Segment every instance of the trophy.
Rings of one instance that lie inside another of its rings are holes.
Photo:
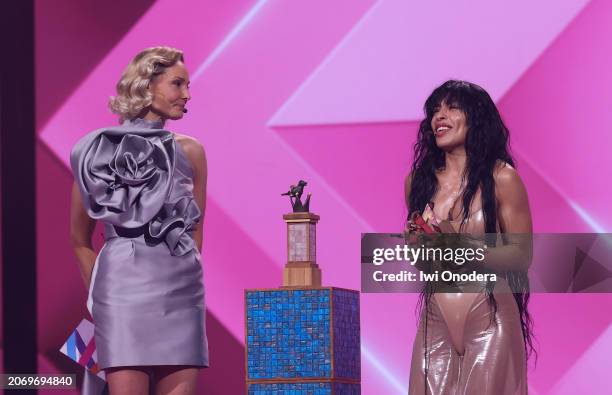
[[[289,197],[294,212],[283,215],[283,218],[287,224],[287,262],[283,271],[283,287],[321,287],[321,271],[316,262],[316,226],[320,217],[317,215],[309,212],[309,206],[311,194],[308,194],[303,204],[301,200],[304,188],[307,184],[306,181],[300,180],[297,185],[291,185],[288,192],[281,194]]]
[[[247,394],[290,394],[351,395],[360,393],[360,333],[359,292],[354,290],[321,286],[321,271],[316,262],[316,226],[320,216],[309,212],[310,193],[302,203],[302,196],[306,181],[301,180],[295,185],[291,185],[288,192],[281,194],[289,197],[293,211],[282,216],[287,225],[287,262],[284,269],[282,286],[274,289],[255,289],[245,290],[245,312],[246,376]]]

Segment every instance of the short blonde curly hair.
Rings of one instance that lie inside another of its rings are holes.
[[[155,77],[164,73],[165,69],[172,66],[180,61],[184,62],[183,52],[177,49],[165,46],[158,46],[145,49],[136,55],[127,67],[116,86],[117,96],[110,97],[109,106],[112,112],[119,115],[121,123],[127,119],[132,119],[138,116],[143,110],[151,105],[153,97],[148,88],[150,83]]]

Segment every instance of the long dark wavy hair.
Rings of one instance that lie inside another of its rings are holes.
[[[509,132],[489,94],[478,85],[464,81],[450,80],[435,89],[426,101],[424,107],[425,117],[420,124],[417,140],[414,146],[414,160],[411,171],[411,183],[408,202],[408,219],[415,210],[422,213],[438,189],[437,172],[445,167],[445,153],[437,146],[431,125],[434,114],[443,102],[449,106],[455,106],[465,113],[468,130],[465,143],[466,163],[463,178],[465,185],[462,195],[462,213],[461,226],[465,225],[475,193],[480,187],[486,234],[496,234],[497,225],[495,187],[493,174],[495,166],[502,161],[516,168],[515,163],[509,151]],[[533,323],[527,307],[530,298],[528,277],[525,272],[506,272],[505,276],[512,291],[519,310],[526,357],[528,359],[532,353],[537,353],[533,344]],[[491,307],[493,320],[497,311],[497,304],[493,293],[494,283],[487,281],[486,292]],[[423,291],[418,308],[421,309],[423,305],[428,309],[431,292]]]

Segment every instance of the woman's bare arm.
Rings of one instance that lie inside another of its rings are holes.
[[[86,288],[89,288],[92,272],[97,255],[93,248],[92,241],[92,236],[97,222],[88,215],[82,201],[82,197],[75,181],[72,187],[71,198],[70,221],[70,236],[72,247],[79,263],[81,275],[85,284]]]
[[[502,246],[488,249],[485,255],[485,265],[498,270],[527,270],[531,262],[533,246],[532,237],[532,222],[527,193],[523,183],[516,170],[509,166],[505,166],[494,174],[497,204],[497,213],[504,243]]]
[[[406,207],[409,211],[410,197],[411,190],[412,176],[412,172],[405,177],[404,188],[404,195],[405,199]]]
[[[199,251],[202,252],[203,226],[206,203],[207,171],[207,163],[204,148],[196,139],[186,136],[181,136],[181,146],[191,162],[193,170],[193,182],[194,186],[193,190],[194,198],[200,209],[202,216],[196,227],[194,234],[194,239]]]
[[[409,213],[410,207],[410,197],[411,189],[412,177],[412,173],[410,173],[405,177],[404,186],[404,194],[406,207]],[[404,232],[405,234],[410,232],[410,225],[409,221],[406,221],[405,226]]]

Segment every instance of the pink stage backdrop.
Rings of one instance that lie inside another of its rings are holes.
[[[212,368],[202,374],[201,387],[211,394],[239,393],[244,375],[244,335],[243,288],[278,287],[285,258],[285,228],[282,216],[290,206],[278,195],[299,178],[308,179],[313,211],[321,215],[317,247],[326,285],[359,289],[360,233],[400,231],[406,214],[403,197],[403,178],[408,172],[415,135],[424,100],[434,87],[449,78],[467,79],[486,87],[497,103],[511,131],[512,148],[528,190],[537,232],[612,232],[611,184],[602,180],[612,167],[612,134],[605,130],[612,120],[612,39],[612,4],[604,0],[534,1],[521,0],[502,4],[481,0],[470,1],[470,6],[450,0],[424,4],[394,0],[232,1],[166,1],[132,3],[129,8],[97,10],[76,1],[65,2],[68,8],[57,9],[38,1],[38,123],[41,146],[39,152],[39,305],[41,372],[66,371],[72,367],[54,352],[85,312],[85,292],[68,241],[68,213],[71,176],[68,167],[69,150],[78,138],[92,129],[117,123],[105,106],[120,74],[134,54],[147,46],[168,45],[184,49],[192,80],[192,99],[186,119],[168,124],[169,129],[196,137],[205,145],[209,167],[208,203],[203,247]],[[607,359],[602,351],[612,349],[612,295],[533,295],[531,304],[540,357],[536,367],[530,367],[530,394],[601,393]],[[416,327],[414,295],[362,295],[362,381],[364,394],[406,394],[411,350]],[[94,28],[82,21],[101,19],[107,24]]]

